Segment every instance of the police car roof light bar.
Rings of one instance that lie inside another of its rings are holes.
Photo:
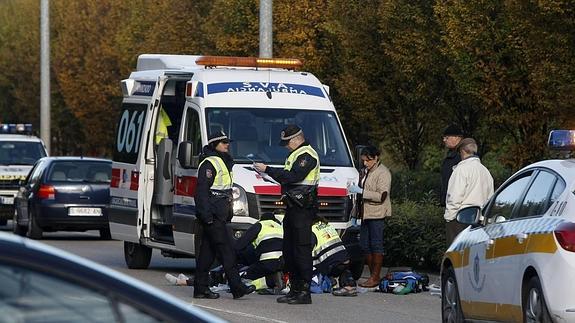
[[[300,59],[282,58],[267,58],[245,57],[214,56],[213,56],[202,56],[196,60],[196,64],[208,67],[225,66],[244,67],[267,68],[281,68],[291,70],[295,70],[300,68],[304,65]]]
[[[0,133],[5,134],[31,134],[32,132],[32,124],[0,124]]]

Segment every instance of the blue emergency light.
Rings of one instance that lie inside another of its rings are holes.
[[[32,124],[0,124],[0,133],[5,134],[31,134],[32,132]]]
[[[553,150],[568,151],[575,151],[575,130],[554,130],[550,132],[548,143],[549,148]]]

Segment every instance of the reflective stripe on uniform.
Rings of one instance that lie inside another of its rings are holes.
[[[228,190],[232,189],[233,181],[233,174],[228,169],[221,157],[215,156],[208,156],[200,163],[199,167],[201,167],[204,162],[209,161],[213,166],[216,170],[216,172],[212,186],[209,188],[212,190]]]
[[[311,170],[305,178],[301,181],[293,184],[294,185],[304,185],[317,186],[319,182],[320,176],[320,162],[319,157],[316,151],[309,145],[304,145],[292,152],[286,160],[284,167],[284,170],[290,171],[298,157],[305,153],[309,154],[316,160],[316,164],[315,168]]]
[[[272,220],[263,220],[259,222],[261,226],[261,229],[256,238],[253,242],[253,247],[257,248],[259,244],[263,241],[275,238],[279,239],[283,239],[283,229],[281,225],[276,222]]]
[[[330,256],[331,256],[337,253],[338,252],[344,251],[346,250],[344,246],[342,245],[339,246],[330,250],[323,254],[319,257],[317,259],[313,260],[313,265],[315,266],[322,262]]]
[[[271,251],[273,252],[269,252],[263,253],[261,254],[259,259],[260,261],[273,259],[277,259],[281,257],[282,255],[282,251]]]

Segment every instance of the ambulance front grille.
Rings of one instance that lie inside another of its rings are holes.
[[[319,197],[319,203],[320,203],[318,215],[322,216],[330,222],[347,222],[349,213],[351,208],[351,201],[346,197]],[[266,212],[272,212],[277,209],[285,209],[285,205],[280,200],[280,195],[257,195],[256,198],[260,215]]]

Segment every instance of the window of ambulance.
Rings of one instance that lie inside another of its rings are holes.
[[[2,141],[0,144],[0,165],[32,165],[39,159],[46,156],[46,153],[42,144],[39,142],[11,141]]]
[[[322,166],[330,166],[351,167],[352,163],[349,154],[342,132],[334,112],[329,111],[271,108],[267,109],[259,108],[207,108],[206,115],[209,133],[223,131],[233,140],[231,144],[231,152],[237,163],[250,163],[254,160],[263,162],[267,164],[283,164],[287,154],[286,148],[279,145],[281,131],[289,124],[295,124],[302,127],[306,139],[318,152]]]

